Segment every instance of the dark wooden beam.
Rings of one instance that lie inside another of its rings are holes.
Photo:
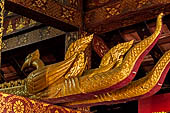
[[[164,18],[164,22],[167,26],[170,31],[170,15],[168,15]]]
[[[159,44],[161,44],[170,43],[170,35],[166,37],[159,40],[158,43]]]
[[[109,48],[111,48],[119,43],[121,43],[125,41],[122,36],[121,31],[122,30],[117,30],[109,32],[99,35],[99,36],[103,38],[104,41]]]
[[[112,2],[105,5],[101,7],[85,12],[85,30],[89,32],[94,32],[98,34],[104,33],[107,32],[120,28],[124,27],[138,23],[143,22],[143,21],[152,19],[157,17],[159,13],[164,12],[166,16],[167,15],[170,14],[170,1],[168,0],[164,0],[163,2],[159,0],[151,0],[143,1],[143,4],[140,3],[140,0],[139,1],[129,0],[117,0],[114,2]]]
[[[33,28],[29,29],[28,29],[24,31],[19,32],[12,35],[10,35],[3,37],[2,50],[2,52],[12,50],[10,49],[15,49],[20,47],[28,45],[39,42],[45,40],[56,37],[57,36],[63,35],[65,32],[59,30],[52,27],[44,26],[38,26],[42,28],[37,29],[34,30]],[[36,29],[37,27],[38,27],[37,25]]]
[[[150,33],[149,26],[144,22],[141,23],[136,25],[136,28],[135,28],[139,36],[142,40],[147,37],[151,36],[151,31]],[[155,63],[158,61],[163,54],[163,52],[160,48],[158,44],[156,44],[152,49],[150,52],[150,53],[153,58]]]
[[[11,57],[10,63],[14,68],[17,74],[20,78],[25,78],[26,76],[26,74],[22,71],[21,70],[21,65],[19,65],[18,61],[13,57]],[[12,56],[12,55],[11,54],[11,56]]]
[[[66,6],[68,5],[61,4],[58,2],[54,0],[50,0],[44,1],[39,4],[37,4],[37,0],[24,0],[26,1],[18,0],[6,0],[5,3],[5,9],[13,12],[24,16],[45,24],[50,25],[64,31],[74,31],[79,29],[82,25],[82,19],[81,12],[81,8],[74,8],[75,5],[77,4],[77,7],[79,3],[82,0],[76,0],[78,3],[74,3],[70,2],[68,2],[73,4],[74,5],[70,5],[73,6],[73,7]]]

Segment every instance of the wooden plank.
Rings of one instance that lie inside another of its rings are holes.
[[[151,33],[147,24],[143,22],[143,23],[138,24],[138,26],[136,26],[136,30],[139,36],[142,40],[147,37],[151,36],[152,33]],[[156,63],[164,53],[163,52],[160,48],[158,44],[155,44],[155,45],[150,52],[151,55],[154,60],[155,64],[156,64]]]
[[[61,35],[63,35],[65,32],[59,30],[52,27],[48,27],[46,26],[40,29],[34,30],[30,32],[20,35],[7,39],[4,39],[2,43],[2,52],[3,52],[13,49],[24,46],[35,43],[48,39]]]
[[[50,25],[64,31],[72,31],[76,30],[81,27],[82,27],[82,12],[81,8],[76,8],[70,7],[67,5],[60,4],[60,3],[54,0],[24,0],[26,1],[20,0],[6,0],[5,5],[6,10],[8,10],[24,16],[28,17],[45,24]],[[81,0],[76,0],[80,5],[76,5],[81,7]],[[73,2],[73,0],[70,0],[69,3],[71,3],[75,4]]]
[[[169,14],[170,14],[170,1],[168,0],[144,0],[146,1],[140,0],[136,1],[132,0],[116,0],[115,2],[109,3],[101,7],[85,12],[85,30],[89,32],[94,32],[98,34],[99,34],[111,31],[119,28],[124,27],[138,23],[139,23],[143,21],[152,19],[157,17],[157,16],[160,12],[164,12],[166,15]]]
[[[115,0],[86,0],[85,4],[84,5],[85,11],[87,11],[97,8],[102,7],[107,4],[109,4],[113,2],[115,2]]]
[[[158,42],[159,45],[163,44],[170,43],[170,35],[164,38],[161,38]]]
[[[42,24],[31,19],[27,18],[23,16],[17,15],[10,17],[4,19],[4,25],[3,23],[4,31],[3,33],[5,34],[2,36],[5,36],[13,34],[24,30],[29,29],[33,27],[41,25]]]

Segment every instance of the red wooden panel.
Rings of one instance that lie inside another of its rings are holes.
[[[162,113],[160,112],[165,112],[170,111],[170,93],[165,93],[167,94],[163,94],[152,96],[148,98],[143,99],[138,101],[138,113],[151,113],[158,112]]]

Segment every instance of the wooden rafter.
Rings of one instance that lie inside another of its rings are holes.
[[[138,24],[138,26],[136,26],[136,30],[139,36],[142,40],[147,37],[151,35],[151,33],[148,26],[145,22],[141,22],[143,23]],[[153,58],[155,62],[156,63],[160,58],[163,54],[163,52],[160,48],[158,44],[156,44],[152,49],[150,52],[150,53]]]
[[[42,0],[44,1],[38,0],[24,0],[26,1],[20,0],[6,0],[5,5],[5,9],[30,18],[45,24],[53,26],[61,30],[66,31],[71,31],[78,30],[78,28],[81,28],[82,24],[82,15],[81,17],[82,12],[80,7],[79,6],[81,6],[81,0],[75,0],[74,2],[70,2],[73,0],[67,0],[70,5],[66,5],[62,4],[58,1],[52,0]],[[39,3],[41,4],[36,4]],[[76,7],[77,5],[77,8],[74,7]]]
[[[85,30],[89,32],[95,32],[99,34],[111,31],[119,28],[124,27],[138,23],[142,22],[143,21],[152,19],[156,17],[160,12],[164,12],[166,14],[170,14],[170,1],[168,0],[151,0],[143,1],[141,4],[141,0],[135,1],[134,3],[134,0],[117,0],[114,2],[112,2],[104,5],[104,6],[93,9],[86,12],[85,13]]]
[[[19,78],[25,78],[26,76],[26,74],[22,71],[21,70],[21,64],[20,66],[18,62],[13,56],[10,61],[11,65],[15,68],[17,75],[21,77]]]
[[[65,32],[59,30],[52,27],[42,26],[41,28],[30,31],[23,34],[16,35],[15,33],[14,37],[12,34],[12,38],[8,36],[4,37],[2,45],[2,52],[11,50],[12,49],[13,49],[24,46],[35,43],[48,39],[53,38],[57,36],[63,35]]]

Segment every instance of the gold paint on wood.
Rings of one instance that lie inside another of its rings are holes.
[[[6,33],[8,34],[12,32],[13,32],[13,26],[11,21],[9,21],[9,25],[8,25]]]
[[[57,63],[45,66],[44,65],[40,66],[40,60],[37,60],[35,64],[32,62],[35,62],[35,59],[39,59],[39,54],[38,50],[29,55],[23,65],[23,69],[28,66],[33,65],[38,69],[29,74],[25,81],[23,86],[19,87],[11,87],[0,89],[6,93],[7,90],[13,92],[13,90],[18,88],[17,92],[24,92],[25,96],[33,98],[47,99],[54,98],[58,98],[68,96],[73,96],[77,94],[88,93],[99,91],[110,87],[122,81],[128,77],[134,67],[136,62],[139,58],[155,41],[161,32],[162,26],[162,19],[163,15],[162,13],[158,16],[157,21],[156,30],[150,37],[146,38],[137,44],[128,51],[131,46],[133,41],[121,44],[118,45],[119,49],[112,49],[106,54],[106,58],[113,60],[113,61],[108,60],[108,62],[102,64],[101,68],[99,68],[98,73],[94,72],[93,76],[84,73],[80,76],[78,76],[80,72],[84,71],[84,68],[78,68],[86,65],[84,57],[84,53],[83,53],[90,43],[93,37],[93,35],[88,36],[80,39],[71,44],[67,51],[65,56],[65,60]],[[103,67],[108,65],[112,67],[112,63],[114,64],[115,62],[113,58],[118,62],[118,60],[123,58],[121,56],[125,54],[127,50],[128,52],[123,60],[119,64],[119,65],[112,69],[109,67],[110,70],[103,72]],[[69,76],[65,77],[69,71],[73,72],[75,71],[76,77]],[[124,93],[120,92],[120,96],[116,94],[118,100],[122,98],[118,98],[123,97]],[[110,97],[110,93],[102,94],[106,97]],[[154,69],[160,68],[159,64],[163,65],[159,62]],[[112,51],[116,51],[114,56],[112,56]],[[164,68],[161,68],[159,71],[163,72]],[[105,98],[99,96],[102,100]],[[165,58],[164,62],[168,61]],[[68,99],[63,101],[69,101]],[[153,71],[153,75],[154,73],[156,71]],[[169,51],[168,54],[170,57]],[[17,94],[20,95],[20,93]],[[135,73],[137,72],[132,72]],[[160,76],[160,72],[159,73]]]
[[[71,56],[76,53],[81,53],[79,52],[85,51],[85,50],[93,38],[93,35],[89,35],[89,36],[81,38],[70,45],[65,55],[65,59],[67,59]]]
[[[99,67],[102,67],[107,65],[113,62],[115,64],[122,59],[120,58],[123,57],[124,54],[132,47],[134,40],[131,41],[123,43],[121,43],[117,45],[112,48],[103,56]]]
[[[4,34],[4,26],[3,28],[4,20],[4,9],[5,5],[4,4],[5,0],[1,0],[0,3],[0,68],[1,66],[1,58],[2,44],[2,38]]]
[[[21,0],[9,0],[6,2],[13,2],[11,3],[16,4],[29,9],[31,10],[47,16],[56,20],[59,21],[69,24],[76,27],[77,28],[81,27],[82,25],[82,11],[78,9],[71,6],[69,6],[65,4],[60,4],[58,3],[54,0],[23,0],[25,1]],[[78,1],[77,0],[73,0],[73,2],[75,3],[74,1]],[[78,6],[81,6],[81,4],[79,3],[80,5]],[[57,27],[56,24],[55,26]]]
[[[18,21],[17,19],[16,25],[16,29],[18,30],[21,29],[25,27],[26,21],[25,17],[21,18],[20,17]]]
[[[2,52],[6,51],[20,47],[31,44],[39,42],[47,39],[51,39],[51,38],[65,34],[65,32],[59,30],[52,27],[48,27],[47,26],[43,27],[44,28],[34,30],[27,33],[15,36],[13,38],[5,39],[3,41],[2,48]],[[34,24],[30,25],[29,24],[28,28],[32,26],[32,25],[36,25]],[[17,30],[15,29],[14,28],[14,32],[11,33],[13,33]],[[26,28],[25,26],[24,28]]]
[[[86,61],[84,52],[81,52],[78,56],[78,57],[75,61],[71,68],[67,73],[65,76],[66,79],[71,77],[80,76],[81,76],[85,69],[87,61],[86,63]]]
[[[151,72],[150,72],[144,77],[138,80],[132,82],[128,85],[122,88],[115,91],[112,91],[104,94],[96,95],[97,98],[93,99],[86,100],[74,102],[69,103],[65,104],[66,106],[73,105],[77,105],[81,104],[85,106],[89,104],[102,104],[102,102],[106,102],[105,105],[108,102],[113,101],[113,105],[116,101],[127,99],[131,99],[131,98],[140,96],[148,93],[153,88],[157,85],[161,86],[162,84],[163,83],[159,83],[160,78],[168,64],[170,63],[170,50],[165,53],[154,67]]]
[[[32,0],[32,6],[35,7],[40,8],[44,10],[46,10],[46,7],[45,6],[47,2],[47,0]]]
[[[69,79],[65,80],[65,82],[60,83],[55,86],[55,88],[53,88],[52,87],[51,92],[47,91],[44,91],[48,94],[44,97],[48,98],[48,96],[55,98],[78,94],[85,93],[93,92],[105,89],[109,87],[118,83],[126,78],[131,72],[135,64],[135,63],[139,57],[155,40],[160,33],[161,32],[162,24],[162,18],[163,14],[160,14],[158,17],[156,30],[155,31],[150,37],[146,38],[142,41],[137,44],[132,48],[130,50],[125,57],[122,63],[119,67],[112,69],[106,72],[93,75],[93,77],[89,77],[89,75],[84,76],[83,74],[81,77],[76,77]],[[80,84],[76,86],[74,84]],[[54,92],[57,92],[55,95]]]
[[[128,42],[122,43],[121,43],[115,46],[108,51],[102,58],[99,68],[87,70],[83,75],[84,76],[89,75],[87,76],[92,77],[97,74],[109,71],[110,69],[120,66],[121,62],[122,64],[123,58],[123,57],[128,50],[132,47],[134,41],[133,40]]]

